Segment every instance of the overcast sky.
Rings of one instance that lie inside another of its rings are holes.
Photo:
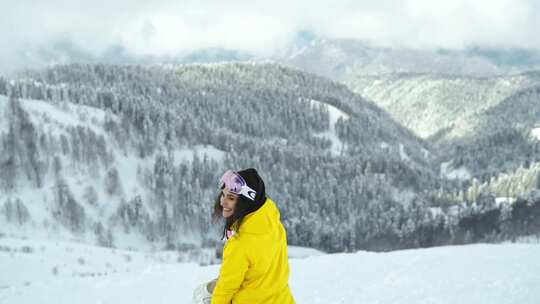
[[[95,0],[91,1],[69,0],[24,0],[14,1],[0,0],[0,35],[2,42],[0,49],[0,68],[25,63],[24,51],[45,48],[58,39],[70,39],[85,50],[98,54],[111,45],[122,45],[135,55],[167,55],[185,53],[204,48],[215,47],[240,50],[267,56],[287,46],[299,31],[308,31],[322,37],[360,39],[382,46],[421,48],[442,48],[459,49],[470,46],[540,49],[540,6],[537,0],[404,0],[399,1],[377,0],[336,0],[328,1],[306,0],[238,1],[232,0],[200,1],[182,0],[171,1],[159,0]]]

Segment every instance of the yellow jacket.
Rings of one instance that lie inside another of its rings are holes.
[[[288,285],[289,269],[287,250],[286,232],[280,221],[280,213],[272,199],[267,198],[264,204],[256,211],[247,215],[241,225],[240,230],[227,240],[224,247],[222,263],[217,283],[212,295],[211,304],[295,304]]]

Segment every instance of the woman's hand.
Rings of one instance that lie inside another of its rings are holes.
[[[211,294],[212,294],[215,287],[217,283],[218,278],[217,280],[217,278],[207,283],[207,291]]]
[[[218,279],[215,279],[211,281],[203,284],[196,288],[194,292],[193,297],[194,304],[210,304],[211,302],[212,293],[215,287],[217,280]]]

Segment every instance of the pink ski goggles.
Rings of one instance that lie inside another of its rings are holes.
[[[229,191],[236,194],[245,196],[254,202],[256,195],[256,191],[249,187],[243,177],[237,173],[231,170],[227,170],[221,178],[219,184],[220,188],[226,187]]]

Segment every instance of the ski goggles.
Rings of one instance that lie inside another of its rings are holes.
[[[245,196],[254,202],[256,195],[256,191],[249,187],[243,177],[237,173],[231,170],[227,170],[221,178],[219,184],[220,188],[226,187],[229,191],[236,194]]]

